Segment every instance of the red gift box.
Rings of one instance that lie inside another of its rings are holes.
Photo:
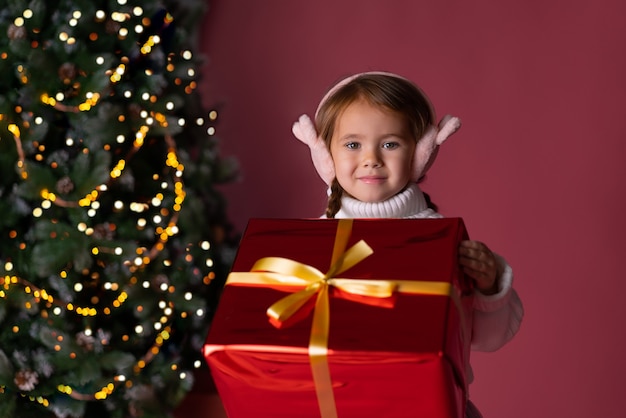
[[[204,353],[228,417],[359,417],[374,416],[397,417],[463,417],[467,395],[466,366],[469,362],[472,293],[471,284],[460,271],[457,258],[458,242],[468,237],[461,218],[438,219],[286,220],[252,219],[242,238],[234,264],[225,286],[204,347]]]

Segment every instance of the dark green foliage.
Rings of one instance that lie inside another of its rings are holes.
[[[196,90],[199,58],[195,53],[196,31],[207,6],[206,0],[117,2],[110,0],[12,0],[0,9],[0,239],[0,417],[167,417],[192,386],[194,369],[202,360],[200,350],[237,241],[226,216],[226,203],[214,186],[236,177],[236,163],[220,157],[215,140],[206,130],[216,121],[209,119]],[[141,48],[155,40],[150,50]]]

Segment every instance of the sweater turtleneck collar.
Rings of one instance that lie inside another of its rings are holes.
[[[344,195],[341,201],[342,207],[334,218],[423,218],[440,217],[440,215],[430,209],[423,194],[417,184],[410,184],[405,190],[385,201],[372,203],[360,201],[348,196]]]

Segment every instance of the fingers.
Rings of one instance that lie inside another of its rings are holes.
[[[484,244],[482,242],[466,240],[461,242],[459,248],[459,257],[465,262],[467,266],[477,270],[481,270],[495,268],[496,264],[496,261],[494,256],[490,249]]]
[[[497,292],[497,285],[498,267],[496,259],[492,252],[483,242],[467,240],[461,242],[459,246],[459,263],[464,272],[474,280],[479,291],[490,294]]]

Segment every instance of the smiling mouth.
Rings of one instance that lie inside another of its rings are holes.
[[[385,177],[373,176],[362,176],[364,177],[359,177],[359,180],[367,184],[379,184],[385,181]]]

